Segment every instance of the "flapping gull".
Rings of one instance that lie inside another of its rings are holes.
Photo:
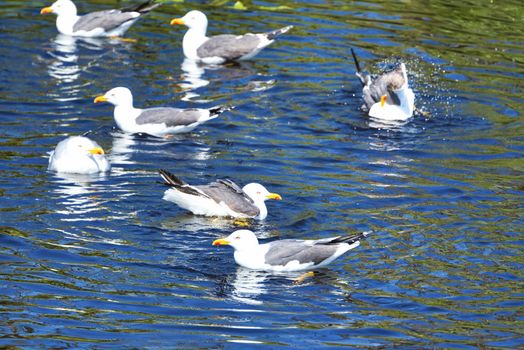
[[[123,35],[140,16],[161,5],[153,3],[151,0],[141,4],[121,9],[116,9],[92,12],[81,16],[77,16],[77,9],[74,3],[70,0],[58,0],[48,7],[42,8],[41,14],[55,13],[57,16],[56,25],[59,32],[66,35],[89,37],[101,37],[118,36]]]
[[[187,109],[182,109],[166,107],[139,109],[133,107],[133,97],[131,92],[128,88],[122,87],[117,87],[110,90],[104,94],[95,98],[94,103],[104,102],[108,102],[114,105],[114,119],[119,128],[128,133],[146,133],[151,135],[160,137],[169,134],[182,133],[191,131],[201,124],[217,117],[222,113],[233,108],[232,106],[217,106],[206,109],[199,109],[195,108]]]
[[[313,269],[327,265],[346,252],[360,245],[360,239],[364,238],[368,233],[364,233],[348,236],[341,236],[315,240],[296,240],[292,239],[278,240],[269,243],[259,244],[258,239],[252,231],[246,230],[237,230],[225,238],[215,240],[212,245],[230,245],[235,249],[234,258],[237,264],[250,269],[272,271],[300,271]]]
[[[413,91],[409,88],[406,67],[404,63],[400,63],[395,69],[381,74],[376,77],[370,75],[362,72],[358,60],[352,48],[351,50],[357,71],[356,75],[359,77],[363,87],[363,97],[368,114],[372,118],[388,121],[404,121],[410,118],[413,114],[415,97]]]
[[[226,216],[238,218],[254,218],[262,220],[266,218],[267,214],[267,209],[264,202],[268,199],[282,200],[281,196],[275,193],[271,193],[263,186],[257,183],[251,183],[241,188],[235,183],[228,179],[220,179],[206,185],[194,186],[188,184],[179,178],[165,170],[159,170],[160,174],[164,180],[166,185],[172,187],[164,193],[163,199],[174,203],[184,209],[188,210],[197,215],[214,216]]]
[[[189,12],[181,18],[176,18],[171,21],[171,25],[185,25],[189,28],[183,39],[183,51],[185,56],[190,59],[201,61],[208,64],[221,64],[227,61],[250,59],[256,55],[264,48],[272,43],[276,37],[289,31],[293,26],[287,26],[270,32],[257,34],[232,35],[226,34],[208,37],[206,35],[208,21],[205,14],[196,10]]]
[[[59,142],[54,150],[50,154],[48,170],[64,173],[89,174],[102,172],[106,172],[110,170],[110,163],[105,157],[103,149],[95,142],[84,136],[72,136]]]

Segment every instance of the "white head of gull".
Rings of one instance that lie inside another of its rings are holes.
[[[276,37],[290,30],[293,26],[287,26],[270,32],[255,34],[249,33],[242,35],[225,34],[208,37],[206,36],[208,20],[205,14],[196,10],[192,10],[182,17],[173,19],[170,25],[186,25],[188,29],[184,36],[182,45],[184,54],[186,58],[209,64],[221,64],[228,61],[251,59],[263,49],[272,43]]]
[[[48,170],[64,173],[89,174],[102,172],[106,172],[110,170],[110,163],[106,158],[103,149],[95,142],[84,136],[71,136],[64,140],[60,141],[50,155]]]
[[[78,17],[76,5],[70,0],[58,0],[50,6],[43,8],[40,13],[45,14],[53,13],[57,15],[56,26],[58,31],[63,34],[68,35],[88,37],[106,37],[123,35],[140,16],[161,5],[159,3],[155,3],[151,0],[141,4],[121,9],[106,10],[89,13]]]
[[[94,103],[105,102],[109,102],[115,106],[114,113],[114,118],[118,127],[125,132],[132,133],[143,133],[160,137],[170,134],[189,132],[196,128],[199,125],[207,121],[215,118],[225,111],[234,108],[231,106],[215,106],[208,109],[199,109],[195,108],[187,109],[183,109],[168,107],[161,107],[142,109],[135,108],[133,105],[133,96],[130,90],[125,87],[117,87],[108,91],[103,95],[98,96],[94,99]]]
[[[341,236],[315,240],[294,240],[290,239],[278,240],[263,244],[259,244],[258,240],[253,232],[248,230],[237,230],[227,237],[213,241],[213,245],[231,245],[234,249],[234,258],[237,264],[244,267],[257,270],[276,271],[284,272],[309,270],[325,266],[346,252],[360,245],[360,240],[365,237],[368,233],[363,233],[347,236]]]
[[[271,193],[263,185],[256,183],[251,183],[241,188],[235,183],[228,179],[219,179],[206,185],[190,185],[175,175],[163,169],[159,171],[166,185],[170,187],[164,194],[163,199],[172,202],[196,215],[242,218],[254,218],[262,220],[267,217],[268,211],[264,201],[269,199],[282,200],[281,196],[275,193]]]

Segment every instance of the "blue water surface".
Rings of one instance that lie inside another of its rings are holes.
[[[57,35],[53,18],[38,15],[45,2],[7,1],[0,7],[0,195],[0,274],[0,348],[151,348],[337,348],[518,348],[524,345],[524,268],[522,235],[524,176],[523,23],[524,9],[519,1],[467,3],[409,1],[405,2],[283,1],[248,3],[245,11],[199,2],[167,3],[138,21],[125,36],[133,40],[77,39]],[[300,283],[292,283],[297,276],[251,271],[235,265],[231,249],[211,247],[212,241],[244,226],[230,219],[195,217],[161,198],[166,189],[157,173],[163,167],[196,185],[227,176],[242,185],[256,180],[283,197],[283,202],[268,201],[269,216],[264,221],[247,223],[260,239],[319,238],[372,230],[362,245]],[[199,67],[184,61],[180,45],[185,28],[169,26],[169,20],[195,8],[208,13],[210,34],[261,32],[292,24],[296,27],[258,55],[256,60],[222,67]],[[111,105],[93,104],[93,98],[115,86],[128,86],[134,93],[136,106],[210,107],[221,103],[237,108],[187,134],[165,139],[121,133],[114,125]],[[386,125],[370,120],[360,111],[361,91],[349,49],[354,47],[367,71],[377,72],[402,60],[406,63],[420,113],[405,125]],[[47,172],[48,154],[61,139],[86,132],[104,147],[114,167],[109,174],[97,176],[65,176]],[[80,13],[130,4],[106,0],[79,2]]]

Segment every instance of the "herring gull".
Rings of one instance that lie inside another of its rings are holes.
[[[213,216],[222,216],[238,218],[255,218],[261,220],[266,219],[268,212],[264,201],[268,199],[282,200],[281,196],[275,193],[270,193],[263,185],[256,183],[251,183],[241,188],[231,180],[227,179],[219,179],[207,185],[190,185],[174,175],[165,170],[159,170],[161,176],[170,189],[166,190],[163,197],[164,200],[172,202],[196,215]]]
[[[131,91],[125,87],[117,87],[110,90],[103,95],[98,96],[94,99],[94,103],[104,102],[108,102],[114,105],[114,119],[119,128],[125,132],[132,133],[144,133],[155,136],[161,137],[170,134],[183,133],[191,131],[201,124],[217,117],[222,113],[235,107],[232,106],[215,106],[208,109],[197,108],[183,109],[168,107],[162,107],[143,109],[138,109],[133,106],[133,97]]]
[[[293,26],[288,26],[272,31],[265,33],[237,35],[225,34],[207,37],[206,34],[208,23],[206,15],[200,11],[192,10],[181,18],[176,18],[171,21],[171,25],[185,25],[189,28],[184,36],[182,45],[184,54],[186,58],[209,64],[221,64],[228,61],[251,59],[256,55],[264,48],[273,43],[274,39],[290,30]]]
[[[161,5],[159,3],[155,3],[151,0],[141,4],[125,8],[99,11],[93,12],[80,16],[77,15],[77,9],[74,3],[70,0],[58,0],[48,7],[43,8],[40,13],[43,14],[54,13],[57,15],[56,24],[57,30],[61,33],[67,35],[89,37],[104,37],[121,36],[138,20],[140,16]]]
[[[252,231],[246,230],[237,230],[225,238],[215,240],[212,244],[215,246],[224,245],[231,245],[234,249],[234,258],[237,264],[250,269],[283,272],[309,270],[325,266],[346,252],[360,245],[360,240],[365,237],[369,233],[361,233],[353,235],[332,237],[328,238],[313,240],[303,240],[291,239],[277,240],[263,244],[259,244],[258,239]]]
[[[83,136],[71,136],[58,143],[54,151],[50,152],[48,170],[63,173],[90,174],[102,172],[106,172],[110,170],[110,163],[106,158],[103,150],[95,141]]]
[[[405,121],[412,117],[414,109],[414,101],[415,97],[413,91],[409,87],[406,67],[404,63],[401,63],[394,69],[374,77],[361,71],[360,65],[352,48],[351,51],[355,64],[357,70],[356,74],[362,83],[364,104],[369,116],[375,119],[386,121]]]

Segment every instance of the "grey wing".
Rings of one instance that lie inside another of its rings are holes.
[[[323,244],[313,245],[306,243],[308,241],[296,240],[281,240],[269,243],[269,249],[265,256],[265,263],[272,265],[285,265],[289,262],[295,260],[302,264],[314,262],[315,266],[330,257],[336,252],[338,245],[327,245]]]
[[[230,188],[234,191],[239,194],[244,194],[243,190],[236,183],[229,179],[220,179],[216,181]]]
[[[237,59],[254,51],[260,42],[260,40],[255,34],[247,34],[240,36],[238,36],[227,34],[212,36],[203,44],[197,49],[197,55],[202,58],[209,57],[214,57],[216,56],[231,60]]]
[[[257,216],[259,213],[259,209],[255,206],[250,198],[235,184],[230,180],[219,180],[208,185],[200,186],[195,186],[218,203],[223,202],[230,208],[236,212],[244,214],[253,217]],[[225,184],[225,182],[229,181],[235,185],[240,191],[240,192],[229,184]]]
[[[386,95],[388,96],[387,103],[398,105],[400,105],[400,101],[397,95],[392,90],[397,89],[404,85],[405,81],[401,70],[397,67],[396,69],[386,73],[382,74],[375,79],[370,81],[367,87],[369,88],[363,90],[364,95],[364,99],[369,109],[373,103],[380,102],[381,96]],[[367,104],[371,102],[371,105]]]
[[[102,28],[106,32],[116,28],[126,22],[137,18],[136,13],[134,12],[123,12],[120,10],[112,9],[114,10],[107,10],[94,12],[81,16],[80,17],[73,27],[73,31],[76,32],[82,30],[86,31],[90,31],[97,28]]]
[[[198,109],[189,109],[167,108],[151,108],[149,109],[144,109],[140,115],[136,118],[136,123],[141,125],[146,124],[166,124],[166,126],[183,126],[192,124],[198,121],[202,116],[202,110]]]

